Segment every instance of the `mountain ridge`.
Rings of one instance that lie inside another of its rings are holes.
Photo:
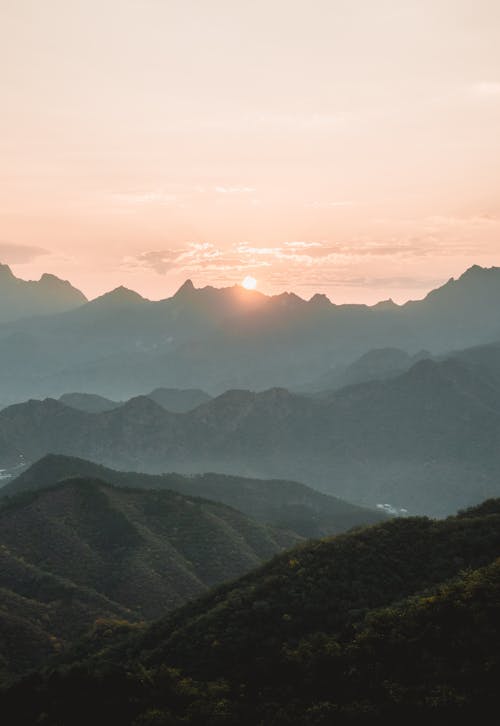
[[[74,309],[87,303],[87,299],[83,293],[71,285],[69,281],[61,279],[51,273],[44,273],[38,281],[29,280],[27,281],[16,277],[9,266],[0,263],[0,324],[13,322],[19,319],[53,314]]]
[[[119,469],[161,473],[167,468],[186,475],[209,471],[267,479],[301,480],[314,488],[364,506],[386,504],[415,513],[443,516],[498,493],[496,471],[500,464],[498,442],[500,438],[500,348],[497,344],[458,353],[442,360],[421,359],[407,371],[392,378],[352,385],[332,392],[314,396],[296,394],[280,387],[261,392],[231,390],[183,414],[169,412],[146,397],[137,397],[121,407],[99,414],[87,414],[50,399],[12,406],[0,411],[0,469],[18,464],[20,454],[28,464],[50,452],[76,456]]]
[[[83,478],[100,479],[114,485],[128,488],[170,490],[182,495],[198,497],[230,506],[259,522],[290,531],[307,538],[330,535],[355,527],[386,520],[387,516],[384,512],[357,507],[345,501],[318,492],[298,482],[277,480],[260,480],[209,473],[188,477],[175,474],[151,475],[134,472],[120,472],[81,459],[50,454],[37,462],[13,480],[0,489],[0,498],[16,496],[25,492],[35,491],[71,478]]]
[[[292,293],[268,296],[236,286],[224,288],[184,286],[173,296],[159,301],[148,301],[132,291],[117,290],[69,311],[32,320],[26,319],[0,326],[0,401],[11,403],[27,397],[57,397],[69,391],[97,394],[115,400],[122,400],[159,387],[204,389],[212,396],[230,388],[265,389],[280,385],[291,389],[317,379],[376,348],[397,348],[408,351],[429,350],[435,355],[500,339],[500,324],[494,312],[500,301],[500,268],[473,268],[453,282],[431,292],[422,300],[395,306],[337,305],[314,295],[308,302]]]

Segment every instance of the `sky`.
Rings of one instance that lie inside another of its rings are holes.
[[[250,274],[264,293],[294,291],[306,298],[320,291],[337,303],[416,299],[473,264],[500,265],[500,3],[496,0],[40,0],[0,0],[0,262],[9,263],[17,276],[34,280],[47,271],[68,279],[92,298],[123,283],[153,300],[170,296],[188,276],[197,285],[231,286]]]

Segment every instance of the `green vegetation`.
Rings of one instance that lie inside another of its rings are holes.
[[[119,619],[134,622],[157,617],[216,584],[244,573],[300,539],[296,534],[259,524],[227,506],[170,492],[116,488],[99,480],[75,479],[52,487],[0,501],[0,623],[0,674],[17,673],[42,662],[49,653],[57,653],[84,633],[98,618]]]
[[[54,668],[28,677],[4,691],[1,703],[6,712],[16,713],[22,725],[78,726],[96,721],[123,726],[270,724],[281,726],[296,724],[437,724],[460,723],[473,718],[482,724],[495,705],[500,666],[500,499],[439,523],[417,518],[397,520],[295,548],[231,584],[225,585],[176,611],[151,626],[131,632],[128,627],[102,625]]]

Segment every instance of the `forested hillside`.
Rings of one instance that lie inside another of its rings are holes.
[[[188,724],[303,724],[430,723],[435,725],[475,718],[483,722],[496,700],[496,685],[500,671],[500,586],[500,501],[494,501],[441,523],[419,518],[396,520],[331,539],[299,546],[232,584],[224,586],[136,633],[109,630],[108,636],[92,637],[82,643],[56,672],[32,676],[7,690],[2,697],[4,708],[16,709],[25,724],[34,724],[39,714],[46,713],[46,724],[83,724],[98,717],[123,725]]]

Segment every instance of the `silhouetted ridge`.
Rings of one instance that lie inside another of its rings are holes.
[[[72,310],[81,306],[88,301],[86,297],[66,280],[62,280],[54,275],[44,272],[39,281],[25,280],[16,277],[8,265],[0,264],[0,323],[13,321],[23,318],[45,315],[49,315]]]
[[[371,307],[375,310],[394,310],[399,307],[391,298],[387,298],[389,299],[380,301]]]
[[[136,292],[123,286],[120,286],[115,289],[91,301],[87,306],[98,307],[119,307],[144,303],[148,301]]]
[[[472,294],[477,295],[481,298],[493,296],[496,298],[500,289],[500,267],[496,267],[484,268],[478,265],[473,265],[457,278],[450,278],[445,284],[438,288],[429,292],[424,300],[430,301],[448,298],[459,301],[461,305],[466,305],[468,301],[467,296]]]
[[[118,417],[135,415],[154,416],[162,418],[166,417],[168,414],[164,407],[148,396],[142,395],[131,398],[121,406],[112,410],[108,413]]]
[[[191,279],[187,279],[179,288],[175,294],[174,293],[173,299],[178,299],[187,298],[191,297],[191,295],[197,291]]]
[[[59,401],[65,405],[73,408],[91,413],[100,413],[111,410],[118,407],[121,403],[106,398],[95,394],[72,392],[63,394],[59,397]]]
[[[330,300],[326,294],[320,293],[315,293],[310,299],[308,303],[315,306],[329,308],[334,304]]]
[[[475,282],[480,280],[491,279],[500,280],[500,267],[496,266],[488,267],[482,267],[476,264],[474,264],[458,277],[458,281],[473,281]]]
[[[16,279],[11,269],[8,265],[0,263],[0,282],[2,282]]]

